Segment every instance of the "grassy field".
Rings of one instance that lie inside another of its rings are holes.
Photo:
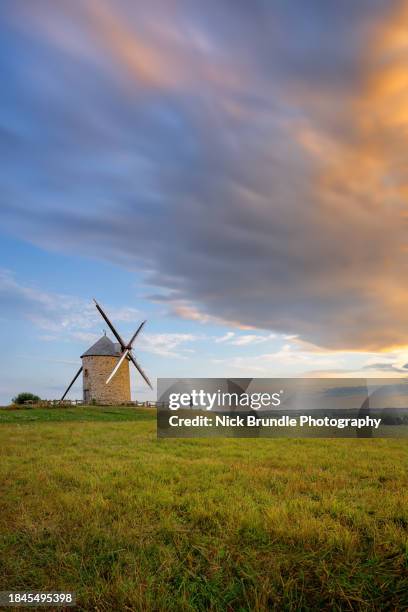
[[[0,411],[0,589],[71,589],[77,592],[80,610],[128,610],[406,610],[408,606],[408,440],[292,440],[244,439],[156,440],[155,414],[150,410],[81,408],[69,409]]]
[[[151,409],[137,410],[128,408],[107,406],[108,407],[89,407],[77,406],[79,407],[59,408],[6,409],[0,410],[0,424],[5,423],[28,423],[58,421],[138,421],[144,420],[155,421],[156,412]]]

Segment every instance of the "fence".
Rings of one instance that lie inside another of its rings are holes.
[[[110,405],[108,404],[87,404],[82,400],[67,400],[42,400],[35,402],[31,400],[26,400],[23,405],[28,406],[45,407],[66,406],[89,405],[87,406],[104,405]],[[161,402],[151,401],[137,402],[139,401],[131,401],[127,402],[117,403],[111,405],[120,406],[138,407],[151,408],[155,408],[161,404]]]

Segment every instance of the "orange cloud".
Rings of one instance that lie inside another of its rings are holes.
[[[342,108],[336,107],[346,128],[336,133],[311,125],[302,125],[296,132],[297,140],[315,163],[316,170],[314,188],[316,202],[316,224],[321,234],[316,238],[324,242],[325,234],[331,246],[325,249],[325,257],[330,256],[330,248],[340,262],[331,278],[325,280],[328,286],[333,282],[347,293],[358,292],[362,300],[361,315],[354,313],[354,321],[342,321],[341,330],[332,332],[333,344],[339,346],[352,346],[356,340],[358,347],[373,350],[384,350],[405,345],[408,331],[408,287],[406,283],[408,268],[407,212],[408,180],[406,161],[408,153],[408,65],[406,61],[408,49],[408,1],[404,0],[373,33],[361,59],[361,72],[359,82],[352,95],[348,92]]]
[[[92,0],[88,4],[91,18],[90,31],[95,33],[99,44],[103,44],[109,51],[108,61],[112,56],[116,66],[141,83],[156,87],[168,87],[181,78],[180,66],[172,60],[171,56],[167,55],[150,43],[144,41],[142,35],[135,31],[134,24],[130,26],[119,12],[114,10],[105,0]]]
[[[244,76],[246,71],[241,67],[229,63],[217,54],[208,41],[204,44],[200,33],[189,27],[176,19],[176,5],[171,4],[163,5],[161,13],[156,15],[154,20],[141,18],[139,24],[134,18],[127,22],[124,15],[106,0],[91,0],[87,5],[90,17],[89,32],[94,36],[96,43],[104,48],[107,53],[107,62],[112,61],[117,72],[133,86],[135,82],[149,88],[171,89],[188,88],[198,91],[205,85],[226,92],[241,89],[248,76]],[[226,106],[235,104],[228,97],[220,100],[220,104]]]

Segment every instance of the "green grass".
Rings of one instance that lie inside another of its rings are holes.
[[[98,406],[99,407],[81,406],[76,406],[78,407],[17,409],[11,408],[0,409],[0,424],[5,423],[22,423],[54,421],[138,421],[147,419],[150,420],[155,419],[156,413],[154,409],[138,409],[126,407]]]
[[[408,608],[408,446],[405,440],[294,440],[242,439],[156,440],[155,413],[126,408],[79,408],[41,410],[7,411],[7,417],[15,421],[0,426],[0,589],[75,590],[82,610],[404,610]]]

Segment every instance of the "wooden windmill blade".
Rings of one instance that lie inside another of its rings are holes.
[[[121,347],[122,351],[126,349],[128,347],[127,346],[121,337],[112,324],[100,305],[99,305],[95,299],[94,300],[94,304],[95,302],[96,307],[107,324],[118,341]]]
[[[132,353],[130,351],[128,357],[128,358],[134,365],[138,371],[149,387],[153,390],[153,388],[149,379],[140,366],[135,359]]]
[[[122,354],[122,355],[115,367],[106,381],[105,385],[106,384],[110,384],[109,383],[119,369],[123,362],[130,352],[129,349],[126,349]]]
[[[143,328],[147,320],[143,320],[127,344],[126,344],[114,327],[100,305],[99,305],[94,298],[95,305],[117,339],[121,348],[121,354],[118,362],[107,379],[105,384],[108,384],[113,378],[119,370],[123,362],[126,358],[131,361],[150,388],[153,389],[149,379],[135,359],[131,351],[133,343],[136,338]]]
[[[75,375],[71,382],[67,388],[60,401],[63,401],[66,396],[73,385],[81,373],[83,369],[82,365]]]
[[[131,349],[132,347],[132,345],[135,339],[142,329],[146,322],[146,320],[144,320],[139,326],[138,328],[132,337],[127,346],[127,348]]]
[[[82,372],[84,373],[83,388],[83,395],[84,401],[95,401],[103,403],[109,403],[113,401],[121,403],[131,400],[129,369],[129,362],[131,361],[146,383],[152,388],[149,379],[135,359],[131,352],[134,341],[145,325],[146,321],[142,321],[128,342],[125,342],[114,326],[106,313],[99,303],[94,299],[95,306],[117,341],[116,344],[105,334],[81,355],[82,364],[59,401],[63,401]],[[103,379],[110,370],[113,362],[115,366],[106,381],[108,385],[121,369],[121,374],[109,390],[105,390],[105,386],[100,379],[100,372],[104,373]]]

